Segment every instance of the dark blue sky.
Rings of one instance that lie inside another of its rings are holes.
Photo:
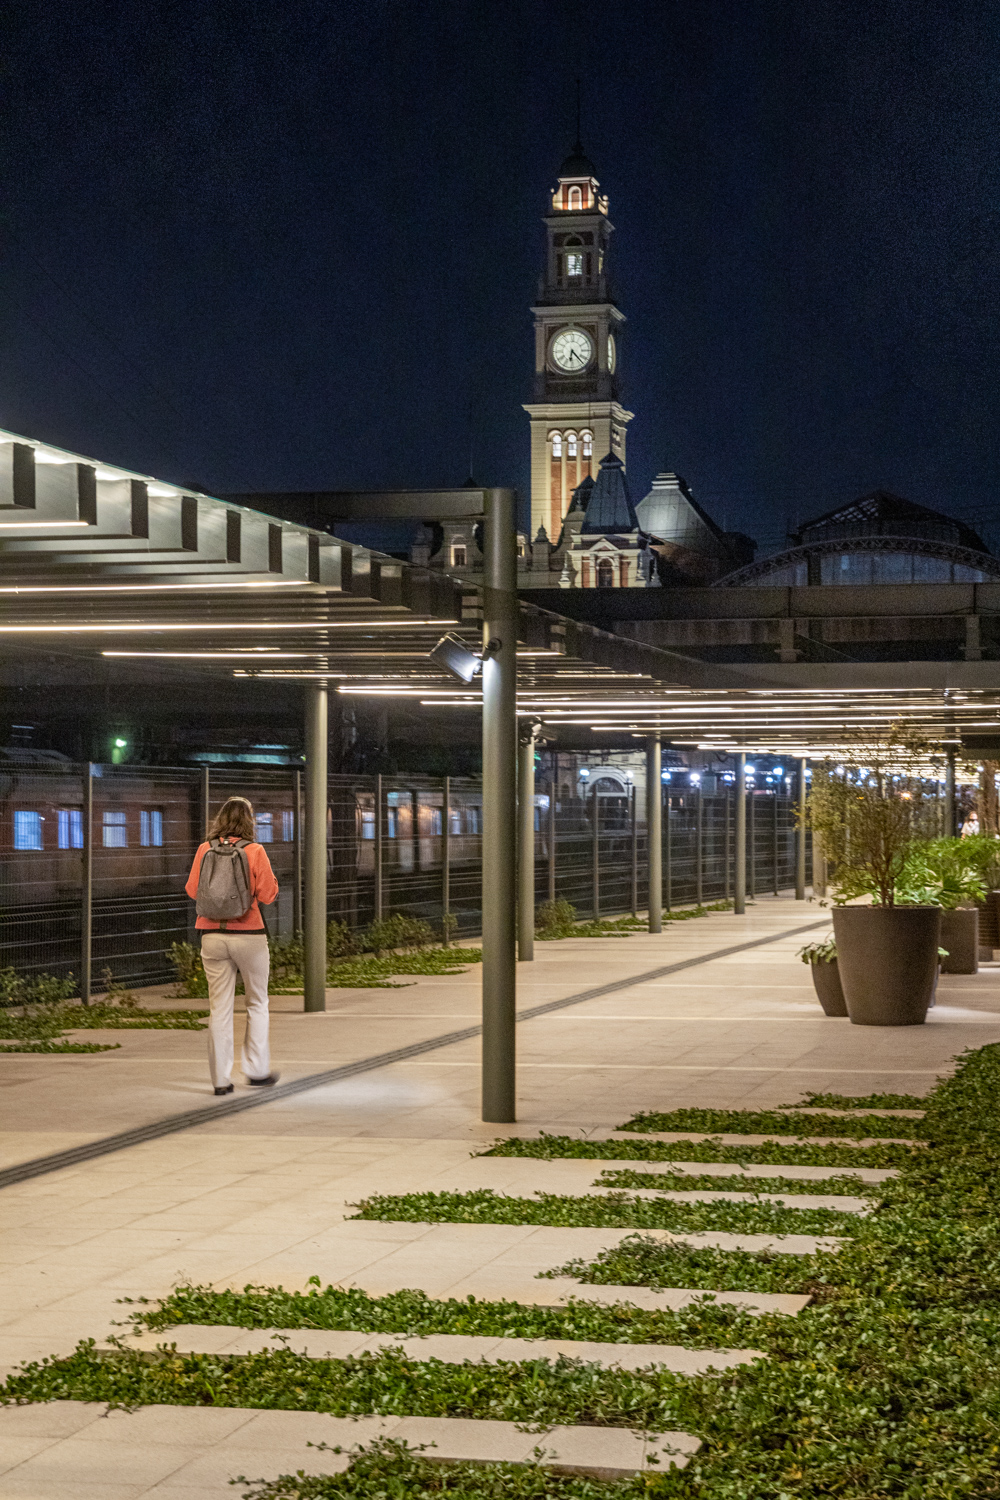
[[[997,347],[1000,324],[1000,27],[995,6],[964,1],[657,0],[653,4],[506,0],[502,3],[191,3],[70,5],[22,0],[8,18],[4,60],[3,319],[0,335],[0,424],[166,477],[226,490],[461,483],[468,472],[470,414],[477,479],[526,487],[532,296],[540,263],[545,195],[573,135],[574,77],[583,77],[585,143],[612,201],[619,299],[630,320],[621,359],[630,407],[629,476],[637,499],[659,467],[679,470],[718,519],[776,544],[786,525],[879,486],[989,525],[1000,479]]]

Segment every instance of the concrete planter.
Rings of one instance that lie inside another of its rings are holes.
[[[833,920],[840,978],[851,1023],[860,1025],[899,1026],[923,1024],[932,999],[937,973],[941,918],[940,907],[911,907],[846,906],[833,909]]]
[[[941,959],[941,972],[946,973],[972,974],[978,972],[979,940],[979,913],[977,908],[942,910],[940,946],[948,951],[948,956]]]
[[[832,1017],[848,1017],[848,1011],[840,979],[837,958],[830,960],[811,960],[810,967],[817,996],[825,1015]]]

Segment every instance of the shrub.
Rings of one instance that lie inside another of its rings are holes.
[[[65,979],[58,979],[46,973],[34,976],[22,975],[11,966],[0,971],[0,1008],[36,1005],[56,1005],[69,998],[76,992],[77,984],[72,974]]]
[[[432,942],[434,935],[429,923],[419,918],[408,917],[398,912],[389,917],[375,920],[360,934],[360,945],[363,950],[377,954],[396,949],[414,949],[424,947]]]
[[[577,915],[575,907],[566,899],[544,902],[537,908],[535,926],[539,936],[545,938],[556,938],[568,936],[574,929]]]

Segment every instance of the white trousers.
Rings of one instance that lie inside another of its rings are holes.
[[[237,972],[243,977],[247,1018],[242,1055],[243,1072],[249,1078],[264,1078],[270,1074],[268,989],[269,967],[269,950],[266,937],[235,932],[203,932],[201,952],[209,990],[210,1015],[208,1033],[209,1066],[214,1087],[224,1087],[230,1083],[234,1059],[233,1019]]]

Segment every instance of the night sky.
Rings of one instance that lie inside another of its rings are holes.
[[[1000,12],[986,1],[672,0],[606,5],[539,0],[400,3],[59,3],[19,0],[5,23],[0,425],[165,478],[226,490],[461,484],[472,466],[478,482],[527,486],[532,300],[540,267],[546,194],[574,137],[575,78],[582,78],[584,143],[611,201],[618,300],[629,318],[621,363],[630,408],[629,477],[637,500],[659,468],[677,469],[719,521],[778,546],[786,526],[878,486],[989,525],[1000,480],[997,337],[1000,326]]]

